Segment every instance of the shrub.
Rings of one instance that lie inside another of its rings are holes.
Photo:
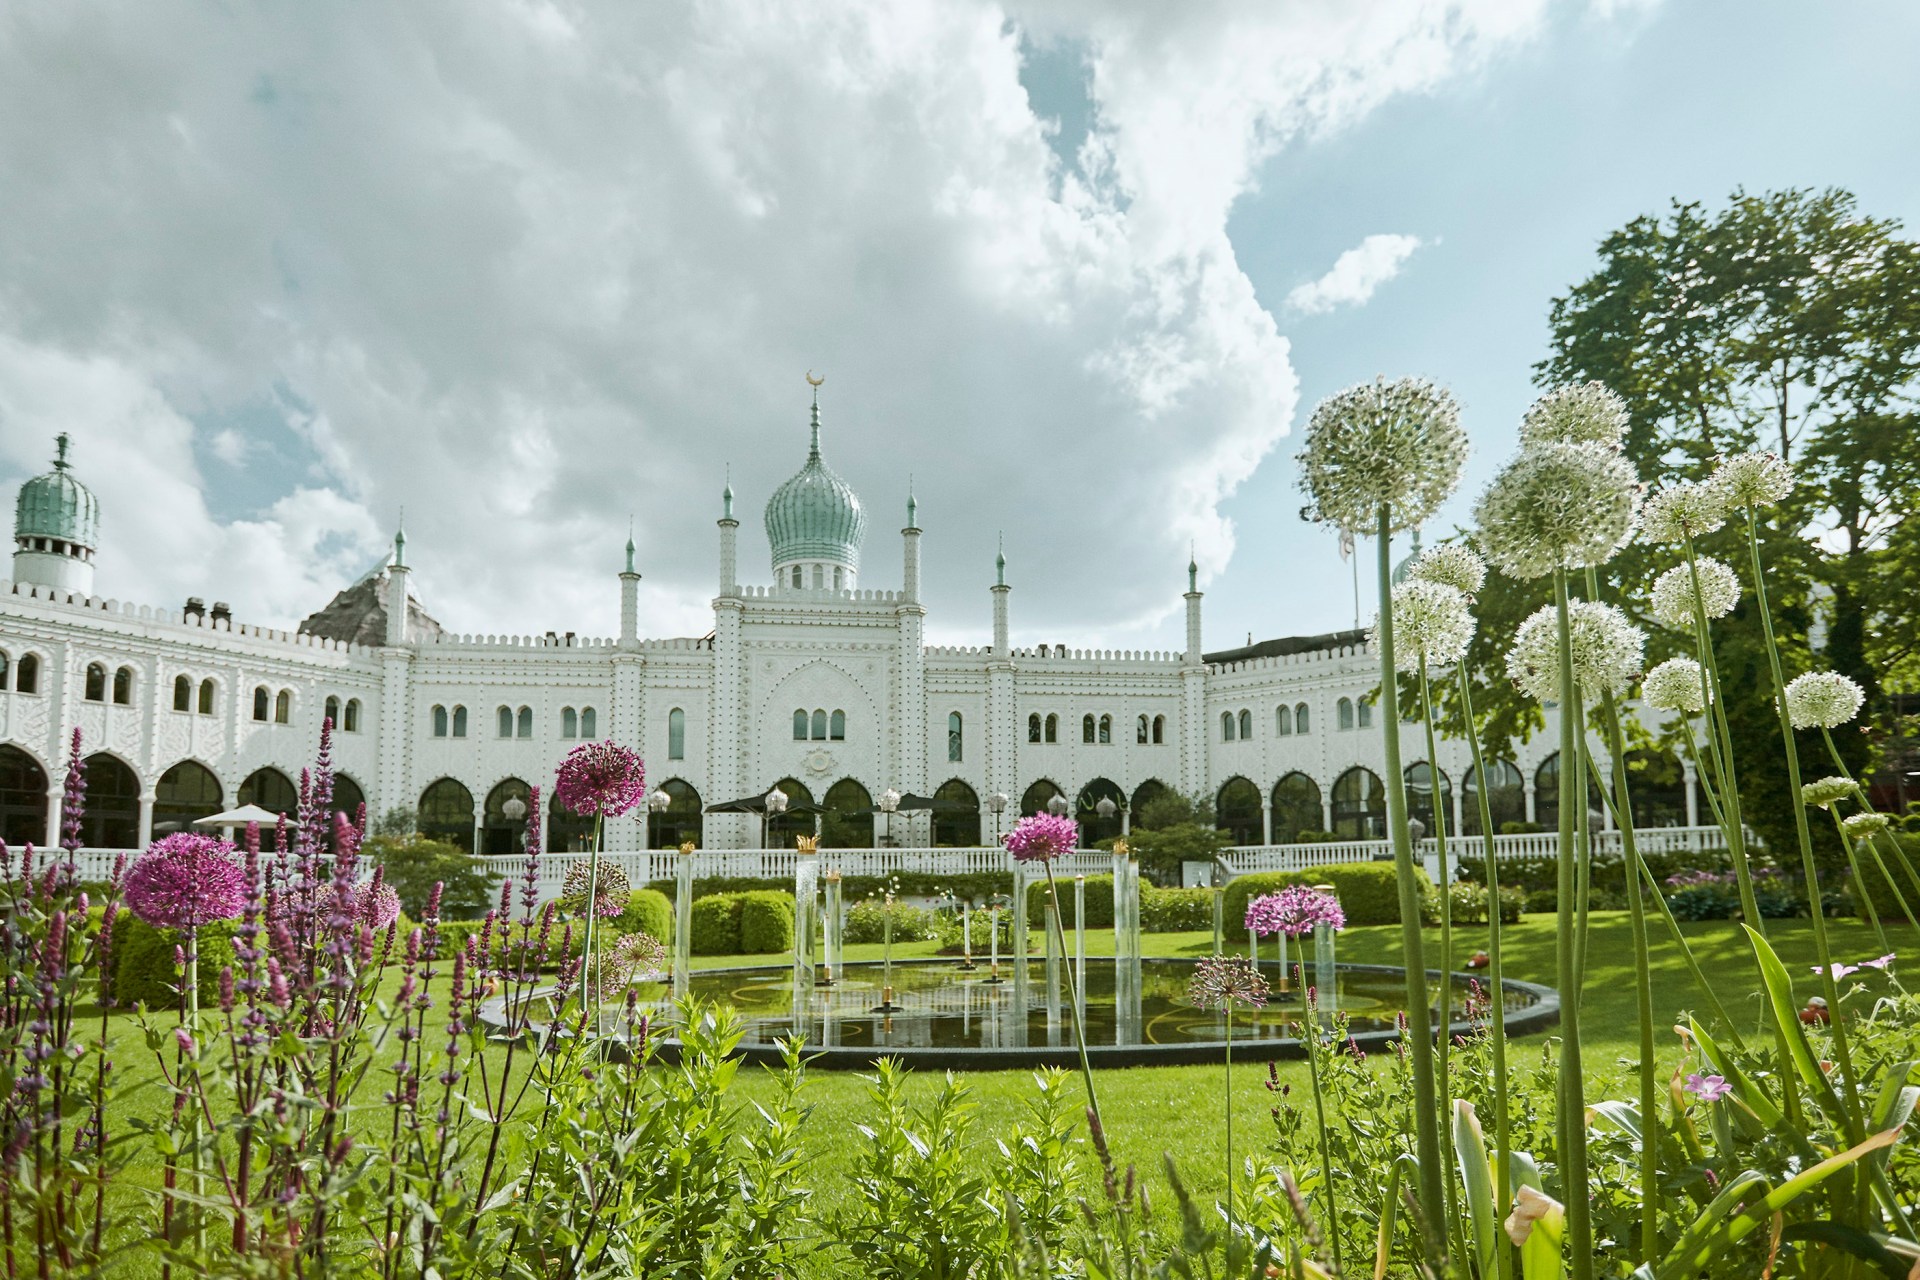
[[[1140,917],[1142,930],[1146,932],[1211,931],[1213,923],[1213,890],[1206,888],[1165,888],[1143,883],[1141,887]]]
[[[893,920],[893,936],[895,941],[919,941],[936,937],[935,913],[899,900],[888,905],[883,898],[871,897],[859,901],[848,911],[841,935],[845,943],[877,943],[884,940],[886,921],[889,913]]]
[[[1086,877],[1087,928],[1112,928],[1114,913],[1112,875],[1094,875]],[[1042,879],[1028,886],[1027,916],[1030,927],[1043,927],[1045,920],[1044,909],[1048,899],[1048,884]],[[1061,928],[1068,930],[1074,929],[1076,892],[1072,878],[1056,879],[1059,900]]]
[[[742,953],[757,954],[790,951],[794,945],[795,906],[792,894],[777,890],[760,890],[739,895],[739,949]]]
[[[964,947],[963,928],[960,915],[956,912],[933,913],[932,921],[941,954],[962,954]],[[976,958],[985,957],[991,951],[991,936],[993,932],[990,913],[977,910],[972,913],[971,932],[973,953]],[[1011,954],[1013,946],[1013,920],[1010,912],[1002,912],[999,921],[1000,951],[1003,956]]]
[[[673,909],[667,896],[654,889],[641,889],[634,892],[625,911],[615,922],[615,930],[622,934],[644,933],[665,944],[672,941]]]
[[[185,975],[175,965],[175,948],[182,945],[182,936],[175,930],[154,928],[123,910],[115,923],[111,960],[113,996],[121,1009],[139,1003],[154,1011],[178,1008],[180,985]],[[234,963],[232,924],[221,923],[203,927],[199,932],[198,988],[201,1005],[207,1007],[217,1000],[220,970]]]
[[[1690,870],[1665,878],[1667,905],[1677,920],[1732,919],[1739,915],[1741,908],[1736,876],[1731,872]],[[1806,898],[1798,887],[1770,868],[1755,868],[1753,875],[1754,896],[1761,915],[1767,918],[1785,918],[1807,914]],[[1596,908],[1601,894],[1597,889],[1593,895]]]
[[[1557,911],[1558,893],[1552,889],[1523,889],[1524,899],[1524,909],[1527,914],[1550,914]]]
[[[731,955],[741,952],[741,919],[743,894],[715,894],[695,899],[691,905],[688,946],[691,953],[697,955]]]
[[[456,847],[411,833],[398,836],[377,835],[366,840],[362,855],[383,868],[383,881],[394,888],[406,913],[416,919],[423,916],[435,882],[442,883],[440,913],[443,920],[481,918],[494,903],[498,887],[477,860]]]
[[[1488,924],[1488,891],[1484,885],[1470,882],[1457,882],[1450,886],[1451,917],[1454,924]],[[1502,923],[1517,923],[1521,918],[1525,895],[1519,888],[1502,885],[1500,895],[1501,906],[1500,919]]]
[[[1865,916],[1864,901],[1869,897],[1877,913],[1885,922],[1901,919],[1899,898],[1894,891],[1896,885],[1910,910],[1920,913],[1920,893],[1906,867],[1920,867],[1920,838],[1901,833],[1890,840],[1876,837],[1877,852],[1894,878],[1891,885],[1868,849],[1863,846],[1856,852],[1861,874],[1857,883],[1850,888],[1850,910]]]
[[[1398,890],[1394,864],[1385,862],[1331,864],[1300,871],[1264,872],[1238,876],[1226,887],[1225,931],[1228,938],[1239,941],[1246,940],[1245,913],[1249,900],[1291,885],[1332,884],[1350,925],[1396,924],[1400,921]],[[1424,871],[1416,867],[1415,872],[1423,899],[1434,892]]]
[[[1160,883],[1178,884],[1182,863],[1189,861],[1210,862],[1231,843],[1231,834],[1197,822],[1185,821],[1159,828],[1135,829],[1128,837],[1130,849],[1139,862],[1143,876]],[[1162,801],[1149,801],[1149,808]]]

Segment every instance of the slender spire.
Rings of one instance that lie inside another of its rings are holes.
[[[811,427],[811,437],[808,461],[816,463],[821,461],[819,400],[819,388],[824,382],[824,376],[816,378],[809,370],[807,380],[812,388]]]
[[[1189,592],[1197,592],[1197,559],[1193,544],[1190,542],[1190,559],[1188,567],[1189,581]]]
[[[723,519],[730,520],[734,518],[733,511],[734,492],[730,482],[730,462],[726,468],[726,483],[723,492]]]
[[[69,465],[67,457],[70,441],[69,434],[63,431],[57,434],[56,438],[57,454],[53,464],[57,470],[66,470]]]
[[[633,533],[633,518],[630,514],[629,534],[625,547],[625,572],[629,574],[635,573],[635,558],[636,550]]]
[[[404,507],[400,511],[400,517],[394,540],[394,552],[393,567],[406,569],[405,558],[406,536],[404,532]]]
[[[909,481],[909,495],[907,503],[907,528],[917,528],[917,503],[914,495],[912,474],[910,472]]]
[[[1006,586],[1005,573],[1007,561],[1004,552],[1004,536],[1002,532],[998,537],[998,546],[996,558],[996,586]]]

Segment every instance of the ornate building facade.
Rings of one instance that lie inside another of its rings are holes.
[[[1068,796],[1094,837],[1119,831],[1161,789],[1208,798],[1237,845],[1288,843],[1315,831],[1358,840],[1384,834],[1383,752],[1371,701],[1380,673],[1359,632],[1276,640],[1223,652],[1205,652],[1196,569],[1188,565],[1185,644],[1177,653],[1010,646],[1012,591],[1002,556],[990,589],[991,639],[974,647],[927,645],[915,502],[906,502],[897,587],[863,585],[867,510],[822,455],[817,399],[806,463],[765,504],[771,579],[741,581],[732,488],[723,495],[712,633],[704,637],[644,639],[632,542],[620,573],[618,637],[459,635],[444,631],[412,594],[404,533],[390,559],[290,632],[248,625],[196,598],[178,610],[91,595],[100,510],[69,462],[64,435],[53,469],[20,489],[12,581],[0,583],[0,835],[12,844],[58,835],[61,767],[72,729],[81,729],[90,773],[84,844],[127,849],[237,802],[289,811],[324,718],[333,719],[341,806],[414,810],[421,830],[485,854],[512,849],[511,798],[549,785],[560,757],[581,740],[610,737],[641,752],[659,801],[645,821],[610,826],[607,847],[630,850],[696,840],[709,849],[758,846],[761,818],[705,808],[779,788],[827,811],[819,817],[825,846],[981,844],[1058,793]],[[1487,770],[1496,824],[1554,821],[1556,759],[1550,730]],[[1695,824],[1692,780],[1667,756],[1635,792],[1646,826]],[[1439,749],[1439,798],[1453,830],[1477,831],[1476,779],[1463,742]],[[1414,814],[1431,824],[1436,776],[1408,739]],[[874,799],[889,789],[939,800],[936,810],[873,815]],[[547,816],[548,847],[568,848],[586,832],[557,811]],[[816,818],[796,814],[777,820],[768,842],[784,844]]]

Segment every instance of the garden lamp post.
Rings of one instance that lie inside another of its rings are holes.
[[[666,811],[672,803],[672,796],[663,789],[657,789],[647,797],[646,805],[649,812],[643,829],[647,838],[643,842],[643,848],[651,850],[655,841],[654,827],[658,816]]]
[[[993,815],[994,825],[994,843],[996,847],[1000,842],[1001,833],[1000,829],[1002,816],[1010,802],[1008,795],[1003,792],[995,792],[989,797],[988,804]]]
[[[890,787],[877,799],[877,806],[886,816],[885,842],[887,847],[892,847],[891,820],[900,803],[902,796],[898,790]]]
[[[764,797],[763,834],[762,849],[770,847],[770,831],[772,821],[786,812],[789,801],[787,795],[776,786]]]
[[[501,806],[501,814],[515,831],[519,840],[524,840],[523,822],[527,813],[527,803],[517,792],[509,795]]]

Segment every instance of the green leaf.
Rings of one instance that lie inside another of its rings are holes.
[[[1845,1123],[1845,1111],[1800,1023],[1789,977],[1786,970],[1765,938],[1749,926],[1743,924],[1754,952],[1775,1018],[1780,1028],[1791,1059],[1801,1079],[1836,1126]]]
[[[1484,1134],[1472,1104],[1464,1099],[1456,1099],[1454,1104],[1453,1139],[1474,1234],[1476,1258],[1482,1275],[1492,1274],[1497,1243],[1496,1234],[1498,1229],[1493,1174],[1488,1160]]]
[[[1920,1260],[1920,1243],[1876,1232],[1867,1232],[1850,1225],[1830,1220],[1794,1223],[1783,1231],[1782,1240],[1811,1240],[1845,1252],[1872,1263],[1892,1280],[1910,1280],[1915,1263]]]

